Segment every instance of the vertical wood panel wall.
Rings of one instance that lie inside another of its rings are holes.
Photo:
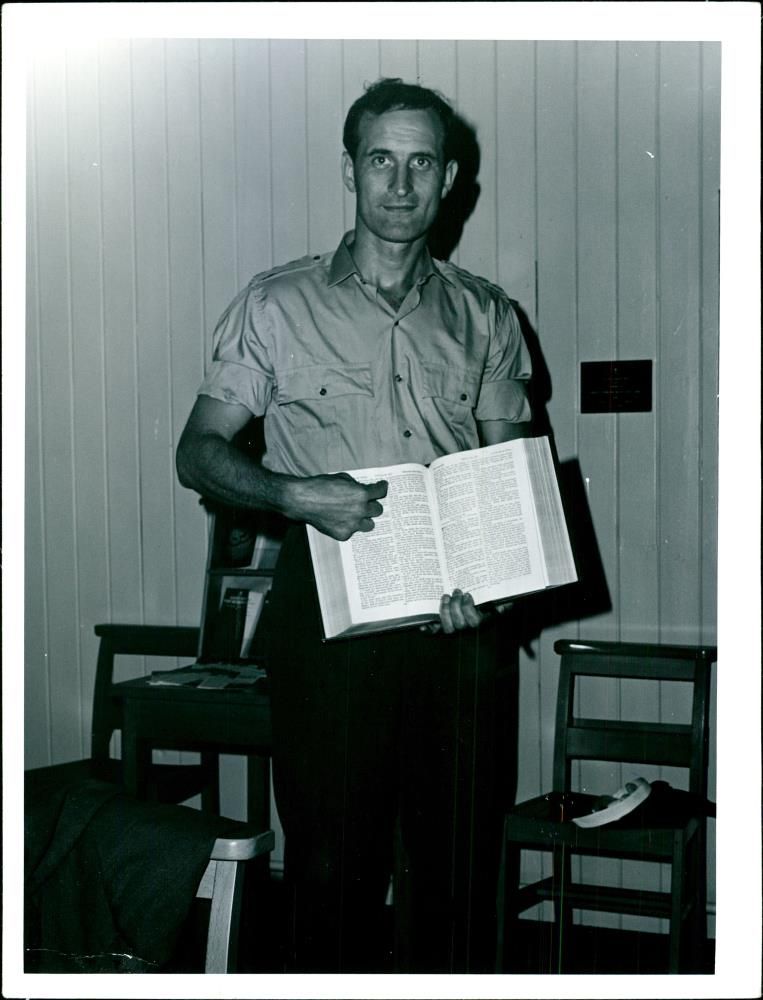
[[[340,184],[339,159],[344,111],[365,84],[382,74],[417,79],[446,93],[475,128],[481,147],[480,198],[453,256],[457,263],[500,283],[520,303],[539,339],[553,388],[548,410],[560,458],[579,460],[613,605],[610,613],[545,631],[520,663],[518,796],[524,797],[550,785],[557,666],[552,644],[560,635],[692,643],[715,639],[720,45],[699,43],[201,40],[112,41],[95,48],[46,52],[29,73],[26,529],[26,764],[33,767],[86,753],[96,648],[92,628],[99,621],[194,623],[199,617],[206,541],[204,517],[196,498],[174,480],[173,450],[210,354],[212,326],[249,275],[301,254],[331,249],[352,221],[353,200]],[[579,362],[650,357],[655,365],[655,405],[649,414],[579,414]],[[605,693],[601,710],[628,718],[644,707],[658,717],[683,711],[682,699],[623,685]]]

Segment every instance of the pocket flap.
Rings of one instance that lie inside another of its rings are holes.
[[[428,397],[440,397],[472,408],[476,405],[480,385],[479,378],[475,375],[462,369],[424,363],[422,367],[423,377],[424,395]]]
[[[334,398],[339,396],[359,394],[373,396],[372,372],[370,364],[356,364],[344,366],[308,366],[295,369],[289,369],[278,372],[276,399],[280,405],[300,400],[313,399],[317,400]]]

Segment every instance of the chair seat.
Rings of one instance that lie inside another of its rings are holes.
[[[619,820],[599,827],[583,828],[572,822],[572,817],[590,813],[598,797],[592,794],[580,793],[549,793],[520,803],[508,812],[506,820],[506,840],[529,847],[543,845],[545,849],[565,845],[570,851],[585,854],[597,854],[648,860],[666,860],[671,858],[677,837],[687,843],[699,828],[699,820],[689,801],[660,797],[660,804],[650,802],[651,796],[643,805]],[[560,806],[564,808],[566,815],[562,820]]]

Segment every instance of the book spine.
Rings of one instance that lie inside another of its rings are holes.
[[[244,632],[248,599],[248,590],[239,588],[228,588],[225,592],[219,613],[217,634],[218,638],[216,645],[221,660],[225,662],[236,662],[240,657],[240,653]]]

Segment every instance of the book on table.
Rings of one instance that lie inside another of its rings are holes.
[[[242,576],[233,571],[224,577],[216,614],[210,617],[209,631],[211,637],[202,660],[206,662],[225,662],[233,664],[253,656],[257,627],[270,585],[270,579]]]
[[[346,541],[337,541],[308,525],[307,531],[326,640],[410,626],[438,620],[441,595],[458,588],[471,594],[477,605],[499,602],[575,581],[577,576],[548,438],[519,439],[444,456],[427,466],[410,464],[350,471],[352,478],[367,484],[383,479],[389,483],[382,513],[371,532],[358,532]]]

